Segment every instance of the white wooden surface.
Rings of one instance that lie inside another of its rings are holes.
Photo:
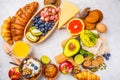
[[[109,49],[112,56],[109,61],[106,61],[107,66],[107,70],[103,71],[99,71],[95,74],[98,74],[101,78],[101,80],[120,80],[120,60],[120,0],[68,0],[80,8],[80,10],[82,10],[86,7],[90,7],[93,9],[99,9],[103,11],[104,17],[103,21],[102,22],[106,24],[108,27],[108,31],[105,35],[107,38],[109,46]],[[70,36],[69,35],[66,30],[56,30],[46,41],[39,45],[32,45],[33,51],[32,53],[35,57],[40,58],[41,55],[47,55],[51,58],[53,63],[55,63],[54,59],[55,58],[53,57],[62,52],[61,44],[60,46],[62,40],[63,40]],[[28,3],[34,1],[32,0],[0,0],[0,25],[2,24],[3,20],[4,20],[9,16],[13,16],[18,9],[24,5]],[[12,61],[10,57],[4,53],[3,46],[2,46],[4,42],[2,38],[0,36],[0,80],[10,80],[8,76],[8,72],[11,67],[13,67],[14,66],[8,63],[11,61]],[[70,75],[63,75],[61,74],[57,80],[76,80]],[[42,8],[43,5],[43,0],[38,0],[39,3]],[[43,77],[38,80],[45,80]]]

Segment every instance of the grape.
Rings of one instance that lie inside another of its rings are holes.
[[[49,17],[46,17],[45,20],[47,23],[49,21]]]
[[[52,12],[53,14],[57,12],[56,11],[55,9],[52,9]]]
[[[36,28],[37,29],[39,29],[38,25]]]
[[[42,15],[40,19],[43,21],[44,21],[44,17]]]

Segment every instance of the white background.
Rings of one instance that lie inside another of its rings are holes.
[[[109,61],[106,61],[107,66],[107,70],[103,71],[99,71],[95,74],[98,74],[101,78],[101,80],[120,80],[120,44],[120,0],[67,0],[70,1],[80,8],[80,10],[82,10],[86,7],[91,7],[91,9],[98,9],[102,10],[103,14],[104,14],[104,18],[102,22],[106,24],[108,28],[108,30],[106,34],[104,35],[107,37],[109,48],[109,52],[110,52],[112,56]],[[61,43],[62,39],[63,40],[70,36],[69,35],[66,30],[56,30],[46,41],[41,44],[37,45],[32,45],[33,51],[32,53],[35,57],[40,58],[41,55],[47,55],[51,58],[53,63],[55,63],[54,59],[55,58],[53,57],[62,52]],[[33,1],[34,0],[0,0],[0,26],[1,26],[3,21],[9,16],[13,16],[19,8],[24,6],[26,4]],[[14,66],[8,63],[13,60],[4,52],[3,47],[4,42],[2,38],[0,36],[0,80],[10,80],[8,76],[8,72],[11,67],[13,67]],[[61,74],[57,80],[76,80],[70,75],[63,75]],[[43,5],[43,0],[38,0],[41,8]],[[43,77],[38,80],[45,80]]]

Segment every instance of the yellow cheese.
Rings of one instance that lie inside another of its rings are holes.
[[[78,7],[77,7],[73,4],[69,2],[65,1],[62,3],[61,9],[60,16],[59,20],[58,29],[62,28],[62,27],[66,22],[67,24],[67,20],[68,21],[72,18],[80,11]]]

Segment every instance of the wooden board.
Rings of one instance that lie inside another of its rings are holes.
[[[41,43],[48,38],[51,34],[52,33],[53,33],[56,28],[58,24],[58,22],[59,18],[55,23],[51,30],[47,32],[48,33],[44,36],[41,36],[39,40],[36,42],[32,42],[28,40],[29,42],[34,43],[38,43],[36,44]],[[33,21],[32,20],[35,16],[39,14],[41,11],[42,10],[46,7],[48,7],[57,8],[55,6],[51,5],[45,5],[44,7],[35,13],[35,15],[33,15],[33,16],[29,21],[26,26],[24,32],[24,36],[26,39],[26,34],[29,30],[29,28]]]

